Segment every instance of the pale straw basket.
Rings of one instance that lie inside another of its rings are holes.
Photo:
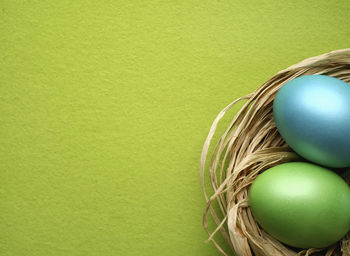
[[[251,213],[249,206],[248,192],[251,184],[258,175],[270,167],[287,162],[300,160],[299,156],[292,151],[281,137],[276,128],[272,111],[273,101],[278,90],[287,82],[302,75],[321,74],[332,76],[350,83],[350,49],[343,49],[334,51],[318,56],[310,58],[281,71],[259,87],[252,93],[236,100],[223,109],[217,116],[212,125],[202,150],[200,172],[203,191],[207,203],[203,218],[203,224],[209,235],[209,239],[223,255],[248,256],[281,256],[304,255],[324,255],[328,256],[335,255],[350,256],[350,237],[349,233],[339,242],[327,248],[321,249],[311,248],[304,250],[288,247],[270,236],[261,229],[255,221]],[[209,147],[219,122],[226,112],[240,101],[244,101],[244,105],[232,118],[231,122],[224,133],[218,140],[209,152]],[[232,250],[225,252],[215,238],[220,234]],[[209,229],[207,220],[211,217],[217,228]],[[209,175],[210,182],[206,182]],[[218,204],[214,207],[214,202]]]

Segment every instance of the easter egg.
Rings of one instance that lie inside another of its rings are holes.
[[[304,158],[312,162],[329,167],[341,168],[350,166],[350,85],[342,80],[328,76],[322,75],[306,75],[294,79],[288,82],[278,91],[273,104],[273,113],[278,131],[290,147],[297,153]]]
[[[265,231],[278,240],[288,245],[299,248],[322,248],[330,245],[341,239],[350,230],[350,188],[343,179],[334,172],[320,166],[304,162],[291,162],[272,167],[258,176],[253,183],[249,191],[249,203],[252,214],[255,219]]]

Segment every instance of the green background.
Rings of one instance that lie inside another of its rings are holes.
[[[234,99],[250,92],[277,72],[305,58],[333,50],[349,47],[350,31],[350,4],[349,0],[337,1],[243,1],[231,0],[209,1],[178,0],[158,1],[90,1],[86,0],[32,1],[0,0],[0,122],[0,256],[104,255],[219,255],[212,244],[203,243],[207,236],[201,225],[204,203],[199,180],[199,161],[201,148],[212,121],[220,110]]]

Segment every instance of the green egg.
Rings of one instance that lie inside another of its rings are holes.
[[[267,170],[258,176],[251,186],[249,193],[249,200],[250,208],[254,217],[261,227],[268,233],[280,241],[288,245],[299,248],[320,248],[328,246],[340,240],[350,229],[350,189],[346,182],[334,172],[327,169],[310,163],[300,162],[292,162],[275,166]]]

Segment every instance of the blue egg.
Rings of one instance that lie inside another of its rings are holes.
[[[307,75],[299,77],[288,82],[278,91],[273,104],[273,112],[275,121],[279,132],[291,148],[297,153],[304,158],[315,163],[329,167],[341,168],[350,166],[350,85],[339,79],[324,75]]]

